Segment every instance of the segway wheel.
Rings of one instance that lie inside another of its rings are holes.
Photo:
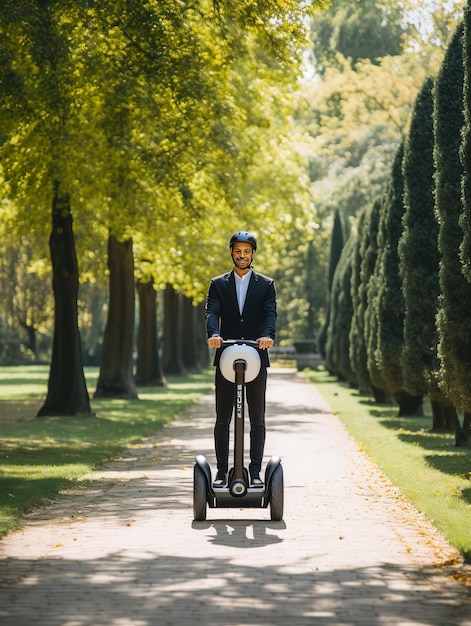
[[[207,501],[207,485],[205,476],[201,468],[195,464],[194,469],[193,498],[193,515],[195,521],[206,521]]]
[[[284,490],[283,469],[280,464],[275,470],[272,477],[271,482],[270,512],[272,522],[273,521],[280,521],[283,519],[284,499]]]

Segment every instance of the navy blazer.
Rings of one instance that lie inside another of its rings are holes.
[[[242,314],[240,314],[237,298],[234,274],[234,270],[211,279],[205,306],[206,327],[208,338],[216,334],[220,335],[224,339],[248,339],[255,340],[261,337],[269,337],[275,339],[277,313],[276,308],[276,293],[274,279],[252,271]],[[259,350],[263,366],[269,366],[268,350]],[[213,365],[219,364],[221,349],[217,349]]]

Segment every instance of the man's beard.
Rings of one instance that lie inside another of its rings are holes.
[[[246,269],[250,268],[251,262],[251,260],[240,260],[234,259],[234,263],[237,268],[240,269]]]

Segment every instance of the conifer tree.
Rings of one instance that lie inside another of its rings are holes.
[[[354,230],[345,244],[334,274],[330,301],[331,311],[330,323],[327,334],[326,351],[326,359],[327,367],[341,379],[352,385],[357,385],[356,378],[351,366],[349,356],[349,338],[353,312],[351,293],[352,260],[357,236]]]
[[[434,428],[445,428],[447,424],[446,415],[450,412],[451,428],[453,428],[453,409],[444,397],[438,386],[437,375],[438,363],[437,350],[438,336],[436,328],[436,315],[440,290],[439,281],[438,224],[434,210],[433,109],[433,78],[428,78],[424,82],[416,100],[411,123],[405,145],[403,164],[405,211],[403,217],[403,231],[399,243],[400,267],[405,304],[404,327],[404,345],[402,355],[405,388],[413,395],[429,395],[432,404]]]
[[[463,213],[461,190],[463,168],[460,158],[460,148],[464,121],[463,100],[463,66],[468,69],[470,61],[466,41],[469,36],[470,12],[468,7],[465,12],[464,29],[459,27],[452,42],[454,53],[448,56],[447,63],[442,69],[436,86],[434,116],[436,184],[436,196],[435,203],[439,224],[439,240],[440,262],[439,274],[441,294],[440,305],[437,317],[439,337],[438,352],[440,360],[440,387],[445,395],[458,411],[471,412],[471,394],[469,390],[469,380],[471,372],[471,318],[469,314],[469,304],[471,300],[471,286],[463,275],[460,257],[460,247],[463,241],[463,232],[460,226],[460,219]],[[458,427],[455,433],[455,445],[463,444],[468,434]],[[465,42],[463,63],[460,63],[461,41]],[[465,423],[469,432],[469,419],[465,417]]]
[[[471,3],[468,1],[464,14],[464,23],[463,25],[465,36],[460,38],[459,42],[464,75],[463,80],[463,113],[464,117],[463,138],[461,148],[461,157],[464,173],[462,180],[462,187],[463,209],[460,219],[460,223],[463,231],[463,239],[461,247],[463,272],[469,282],[471,282],[471,108],[471,15]],[[462,29],[460,29],[461,36],[463,35]]]
[[[368,345],[370,335],[373,331],[371,327],[376,328],[374,317],[369,315],[370,311],[368,307],[369,297],[374,291],[374,271],[376,260],[378,255],[377,240],[379,221],[382,203],[382,198],[378,196],[372,204],[365,225],[364,232],[359,234],[364,240],[364,250],[362,254],[360,272],[359,297],[358,306],[354,313],[357,318],[357,324],[364,336],[358,337],[359,345],[354,367],[361,386],[370,387],[377,402],[384,402],[387,397],[386,391],[377,368],[373,364],[372,360],[368,358]],[[374,369],[375,375],[371,374],[370,367]],[[372,381],[375,377],[376,384]]]
[[[371,387],[376,397],[387,396],[388,392],[386,385],[379,371],[375,357],[378,336],[377,331],[376,298],[379,287],[378,283],[379,279],[375,271],[378,260],[378,231],[384,196],[380,196],[374,201],[368,233],[369,242],[362,265],[362,272],[363,276],[362,285],[363,292],[362,299],[364,322],[364,336],[366,355],[366,363],[367,375],[371,382]]]
[[[369,242],[368,233],[368,227],[373,205],[368,205],[361,210],[356,227],[357,235],[352,257],[351,295],[352,303],[352,321],[349,336],[349,357],[351,366],[356,376],[360,389],[364,391],[370,391],[371,384],[367,369],[366,358],[366,348],[364,338],[364,319],[361,304],[362,291],[361,290],[363,277],[361,271],[362,262],[364,258]]]
[[[402,218],[404,211],[403,197],[404,185],[402,171],[402,163],[404,151],[404,143],[402,143],[396,154],[387,190],[383,199],[378,232],[378,255],[375,266],[373,287],[377,290],[372,295],[371,305],[373,306],[371,313],[376,319],[376,336],[370,337],[369,353],[376,366],[386,390],[394,397],[399,406],[399,415],[422,414],[422,396],[414,397],[405,391],[401,360],[403,340],[404,301],[402,291],[402,284],[399,273],[398,243],[402,232]]]
[[[328,290],[325,320],[317,338],[317,348],[323,358],[326,358],[326,350],[327,334],[330,321],[330,309],[331,293],[335,271],[341,255],[344,243],[341,220],[338,209],[335,213],[333,227],[331,236],[330,253],[328,269]]]

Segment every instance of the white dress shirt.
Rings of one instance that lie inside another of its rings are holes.
[[[247,292],[251,275],[253,270],[252,269],[244,275],[240,277],[235,271],[234,274],[235,282],[237,297],[239,307],[239,311],[241,314],[243,310]]]

